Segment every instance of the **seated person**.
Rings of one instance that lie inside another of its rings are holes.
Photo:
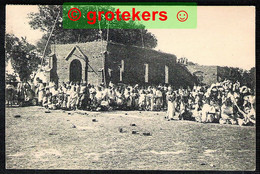
[[[123,109],[124,107],[124,97],[121,90],[120,89],[116,89],[115,93],[116,97],[116,109]]]
[[[244,125],[242,126],[251,125],[255,125],[256,121],[256,117],[255,117],[256,115],[254,105],[253,103],[247,102],[249,103],[245,104],[244,110],[241,110],[239,106],[238,106],[236,102],[235,105],[236,106],[238,111],[242,116],[241,118],[238,118],[238,123],[240,126]]]
[[[202,114],[201,109],[202,111],[202,102],[197,102],[199,103],[195,104],[194,110],[192,110],[192,117],[194,117],[194,118],[197,122],[201,122],[201,118]]]
[[[234,112],[233,105],[230,98],[227,98],[221,108],[221,117],[219,121],[220,124],[237,124],[237,123]]]
[[[209,98],[207,98],[205,103],[202,108],[202,113],[201,122],[206,123],[212,123],[214,121],[216,112],[215,108],[213,104],[213,100],[212,102]]]

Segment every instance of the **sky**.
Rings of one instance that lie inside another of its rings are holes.
[[[176,58],[185,57],[190,61],[203,65],[213,65],[237,67],[249,70],[250,68],[255,67],[255,6],[197,6],[197,28],[193,29],[147,29],[156,36],[158,43],[156,49],[165,52],[174,54],[178,57]],[[27,17],[30,12],[37,12],[38,10],[37,6],[31,5],[6,5],[6,32],[11,33],[19,37],[26,37],[29,43],[35,44],[41,37],[43,33],[40,31],[31,29],[28,23],[30,21]]]

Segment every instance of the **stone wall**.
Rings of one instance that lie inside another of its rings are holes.
[[[210,84],[218,82],[218,67],[216,66],[212,66],[196,65],[188,65],[186,66],[188,70],[189,70],[191,74],[195,74],[199,72],[200,72],[201,75],[202,73],[202,83],[208,85],[212,85]]]
[[[128,84],[156,84],[165,83],[165,65],[169,66],[169,83],[172,84],[173,82],[174,71],[174,67],[176,63],[176,56],[174,55],[160,52],[150,49],[132,46],[128,46],[114,43],[108,43],[107,49],[108,53],[106,60],[107,64],[107,68],[111,69],[113,71],[112,76],[113,76],[111,80],[115,83],[120,82],[120,74],[121,60],[124,60],[124,64],[123,81],[121,82]],[[148,64],[148,83],[145,83],[145,64]]]
[[[70,69],[70,63],[74,60],[76,59],[80,61],[82,65],[82,75],[83,81],[85,81],[92,84],[100,84],[102,81],[102,74],[101,70],[103,67],[104,56],[101,52],[102,50],[102,52],[106,50],[106,43],[101,44],[101,42],[88,42],[88,43],[66,44],[55,45],[55,50],[53,45],[52,47],[52,53],[56,55],[57,59],[57,71],[58,77],[60,82],[65,82],[69,81]],[[75,50],[72,55],[68,57],[69,53],[73,51],[74,48]],[[86,57],[85,59],[82,53],[87,56]],[[79,49],[75,48],[76,45]]]
[[[177,86],[192,86],[196,81],[193,75],[185,68],[176,63],[176,56],[172,54],[168,54],[151,49],[125,45],[109,42],[90,42],[86,43],[68,44],[59,45],[55,45],[55,49],[52,49],[52,54],[55,54],[57,58],[57,75],[60,82],[65,82],[70,80],[70,63],[75,59],[80,61],[82,66],[82,78],[88,83],[97,85],[105,81],[104,80],[102,70],[105,65],[106,80],[107,84],[111,81],[116,84],[118,83],[148,85],[154,84],[155,85],[166,83],[166,74],[168,74],[168,83]],[[145,82],[145,64],[148,64],[148,83]],[[122,74],[122,81],[120,81],[120,74]],[[124,63],[124,67],[122,67],[122,59]],[[168,68],[168,73],[165,72]]]
[[[176,89],[183,87],[183,88],[187,88],[189,86],[191,89],[193,86],[193,85],[198,83],[198,81],[197,77],[192,74],[187,68],[188,67],[182,64],[177,63],[174,68],[174,71],[173,84]]]

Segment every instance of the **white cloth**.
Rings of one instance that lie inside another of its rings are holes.
[[[206,103],[206,104],[203,105],[202,110],[202,114],[201,121],[203,122],[212,122],[210,121],[209,121],[208,114],[209,113],[216,113],[215,107],[210,105]]]
[[[172,101],[168,100],[168,106],[167,115],[169,119],[173,118],[175,114],[175,101]]]
[[[44,93],[44,86],[41,82],[39,85],[38,92],[38,102],[42,102],[43,101]]]

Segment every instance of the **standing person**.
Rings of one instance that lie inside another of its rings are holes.
[[[42,80],[39,80],[38,87],[38,105],[41,106],[42,106],[43,102],[44,92],[45,88],[43,82],[42,84]]]
[[[144,90],[142,89],[140,90],[139,99],[139,110],[144,110],[145,108],[146,98],[146,94]]]
[[[138,109],[138,100],[139,96],[138,95],[138,91],[137,87],[134,87],[132,90],[131,94],[132,98],[132,106],[134,110]]]
[[[24,99],[26,106],[33,104],[32,103],[32,101],[34,97],[33,92],[31,89],[30,85],[25,83],[24,86],[24,91],[25,101]]]
[[[31,89],[33,92],[34,93],[35,93],[36,87],[34,83],[33,84],[33,79],[30,79],[28,83],[29,84]]]
[[[82,83],[80,86],[79,94],[78,98],[77,105],[79,109],[86,109],[87,105],[87,88],[86,83]]]
[[[77,108],[78,95],[77,91],[77,87],[75,85],[72,89],[71,87],[70,98],[69,109],[71,109],[76,110]]]
[[[100,86],[98,86],[97,89],[95,96],[94,102],[93,103],[94,105],[93,106],[94,108],[92,109],[101,110],[101,107],[100,106],[103,98],[103,94],[102,87]]]
[[[151,107],[151,98],[150,91],[150,87],[148,87],[148,89],[146,91],[146,101],[145,106],[146,104],[146,110],[149,110]]]
[[[156,95],[155,93],[156,97],[156,110],[159,110],[159,112],[162,108],[163,96],[162,92],[160,88],[157,88],[156,91]]]
[[[167,104],[166,96],[167,88],[165,85],[162,89],[162,110],[166,110]]]
[[[149,98],[150,100],[150,110],[153,111],[155,110],[155,105],[156,107],[155,102],[155,95],[153,91],[154,90],[150,90]]]
[[[6,88],[6,97],[7,105],[9,105],[10,103],[11,107],[14,103],[15,89],[15,88],[11,83],[7,83]]]
[[[184,117],[186,113],[186,105],[184,101],[183,96],[180,100],[180,104],[179,109],[180,107],[179,112],[179,118],[180,120],[184,120]]]
[[[89,87],[90,99],[93,101],[95,97],[96,93],[96,88],[95,90],[94,85],[89,85]]]
[[[59,91],[61,102],[61,108],[64,110],[66,110],[67,102],[67,97],[68,99],[67,94],[67,88],[65,87],[67,87],[65,83],[62,83],[61,87],[59,88],[60,90]]]
[[[80,82],[78,82],[74,84],[76,88],[76,91],[79,95],[81,86]]]
[[[70,109],[71,98],[72,88],[70,84],[67,88],[66,93],[66,109],[70,110],[68,109]]]
[[[165,110],[165,106],[164,101],[165,103],[166,94],[165,96],[166,90],[165,92],[163,85],[160,90],[162,95],[161,100],[161,110],[164,111]]]
[[[126,100],[126,104],[127,110],[130,110],[132,107],[132,97],[130,93],[131,88],[129,87],[128,86],[125,90],[124,95]]]
[[[56,84],[54,82],[50,82],[49,85],[49,89],[52,94],[55,93],[55,88]]]
[[[46,83],[44,83],[44,88],[45,86],[43,93],[43,95],[42,106],[47,108],[48,104],[48,103],[50,100],[49,99],[51,98],[51,94],[49,88],[49,86],[46,86]]]
[[[124,101],[124,97],[122,93],[122,89],[119,87],[117,87],[116,91],[115,89],[116,101],[116,106],[117,108],[115,109],[123,109]]]
[[[89,85],[91,84],[88,85],[89,87],[90,100],[89,105],[90,105],[89,108],[91,110],[95,108],[96,102],[95,96],[96,94],[97,93],[95,87],[94,89],[94,85]]]
[[[176,105],[175,103],[176,97],[175,93],[171,90],[169,91],[168,92],[168,98],[167,96],[168,102],[167,114],[166,118],[169,120],[167,121],[172,120],[173,120],[173,118],[175,115],[175,105]]]
[[[52,96],[51,101],[52,101],[51,105],[51,109],[56,109],[60,108],[59,97],[58,87],[59,86],[55,85],[53,90],[52,91]]]
[[[19,106],[23,106],[24,100],[24,94],[23,83],[21,82],[19,82],[17,86],[17,95],[18,99],[16,100],[18,100],[18,104]]]
[[[108,93],[108,99],[110,107],[109,109],[114,109],[116,105],[116,97],[115,90],[113,86],[111,87],[110,85]]]
[[[165,97],[165,101],[166,99],[165,104],[168,111],[168,104],[169,98],[172,94],[173,90],[171,86],[168,86],[166,90]]]

